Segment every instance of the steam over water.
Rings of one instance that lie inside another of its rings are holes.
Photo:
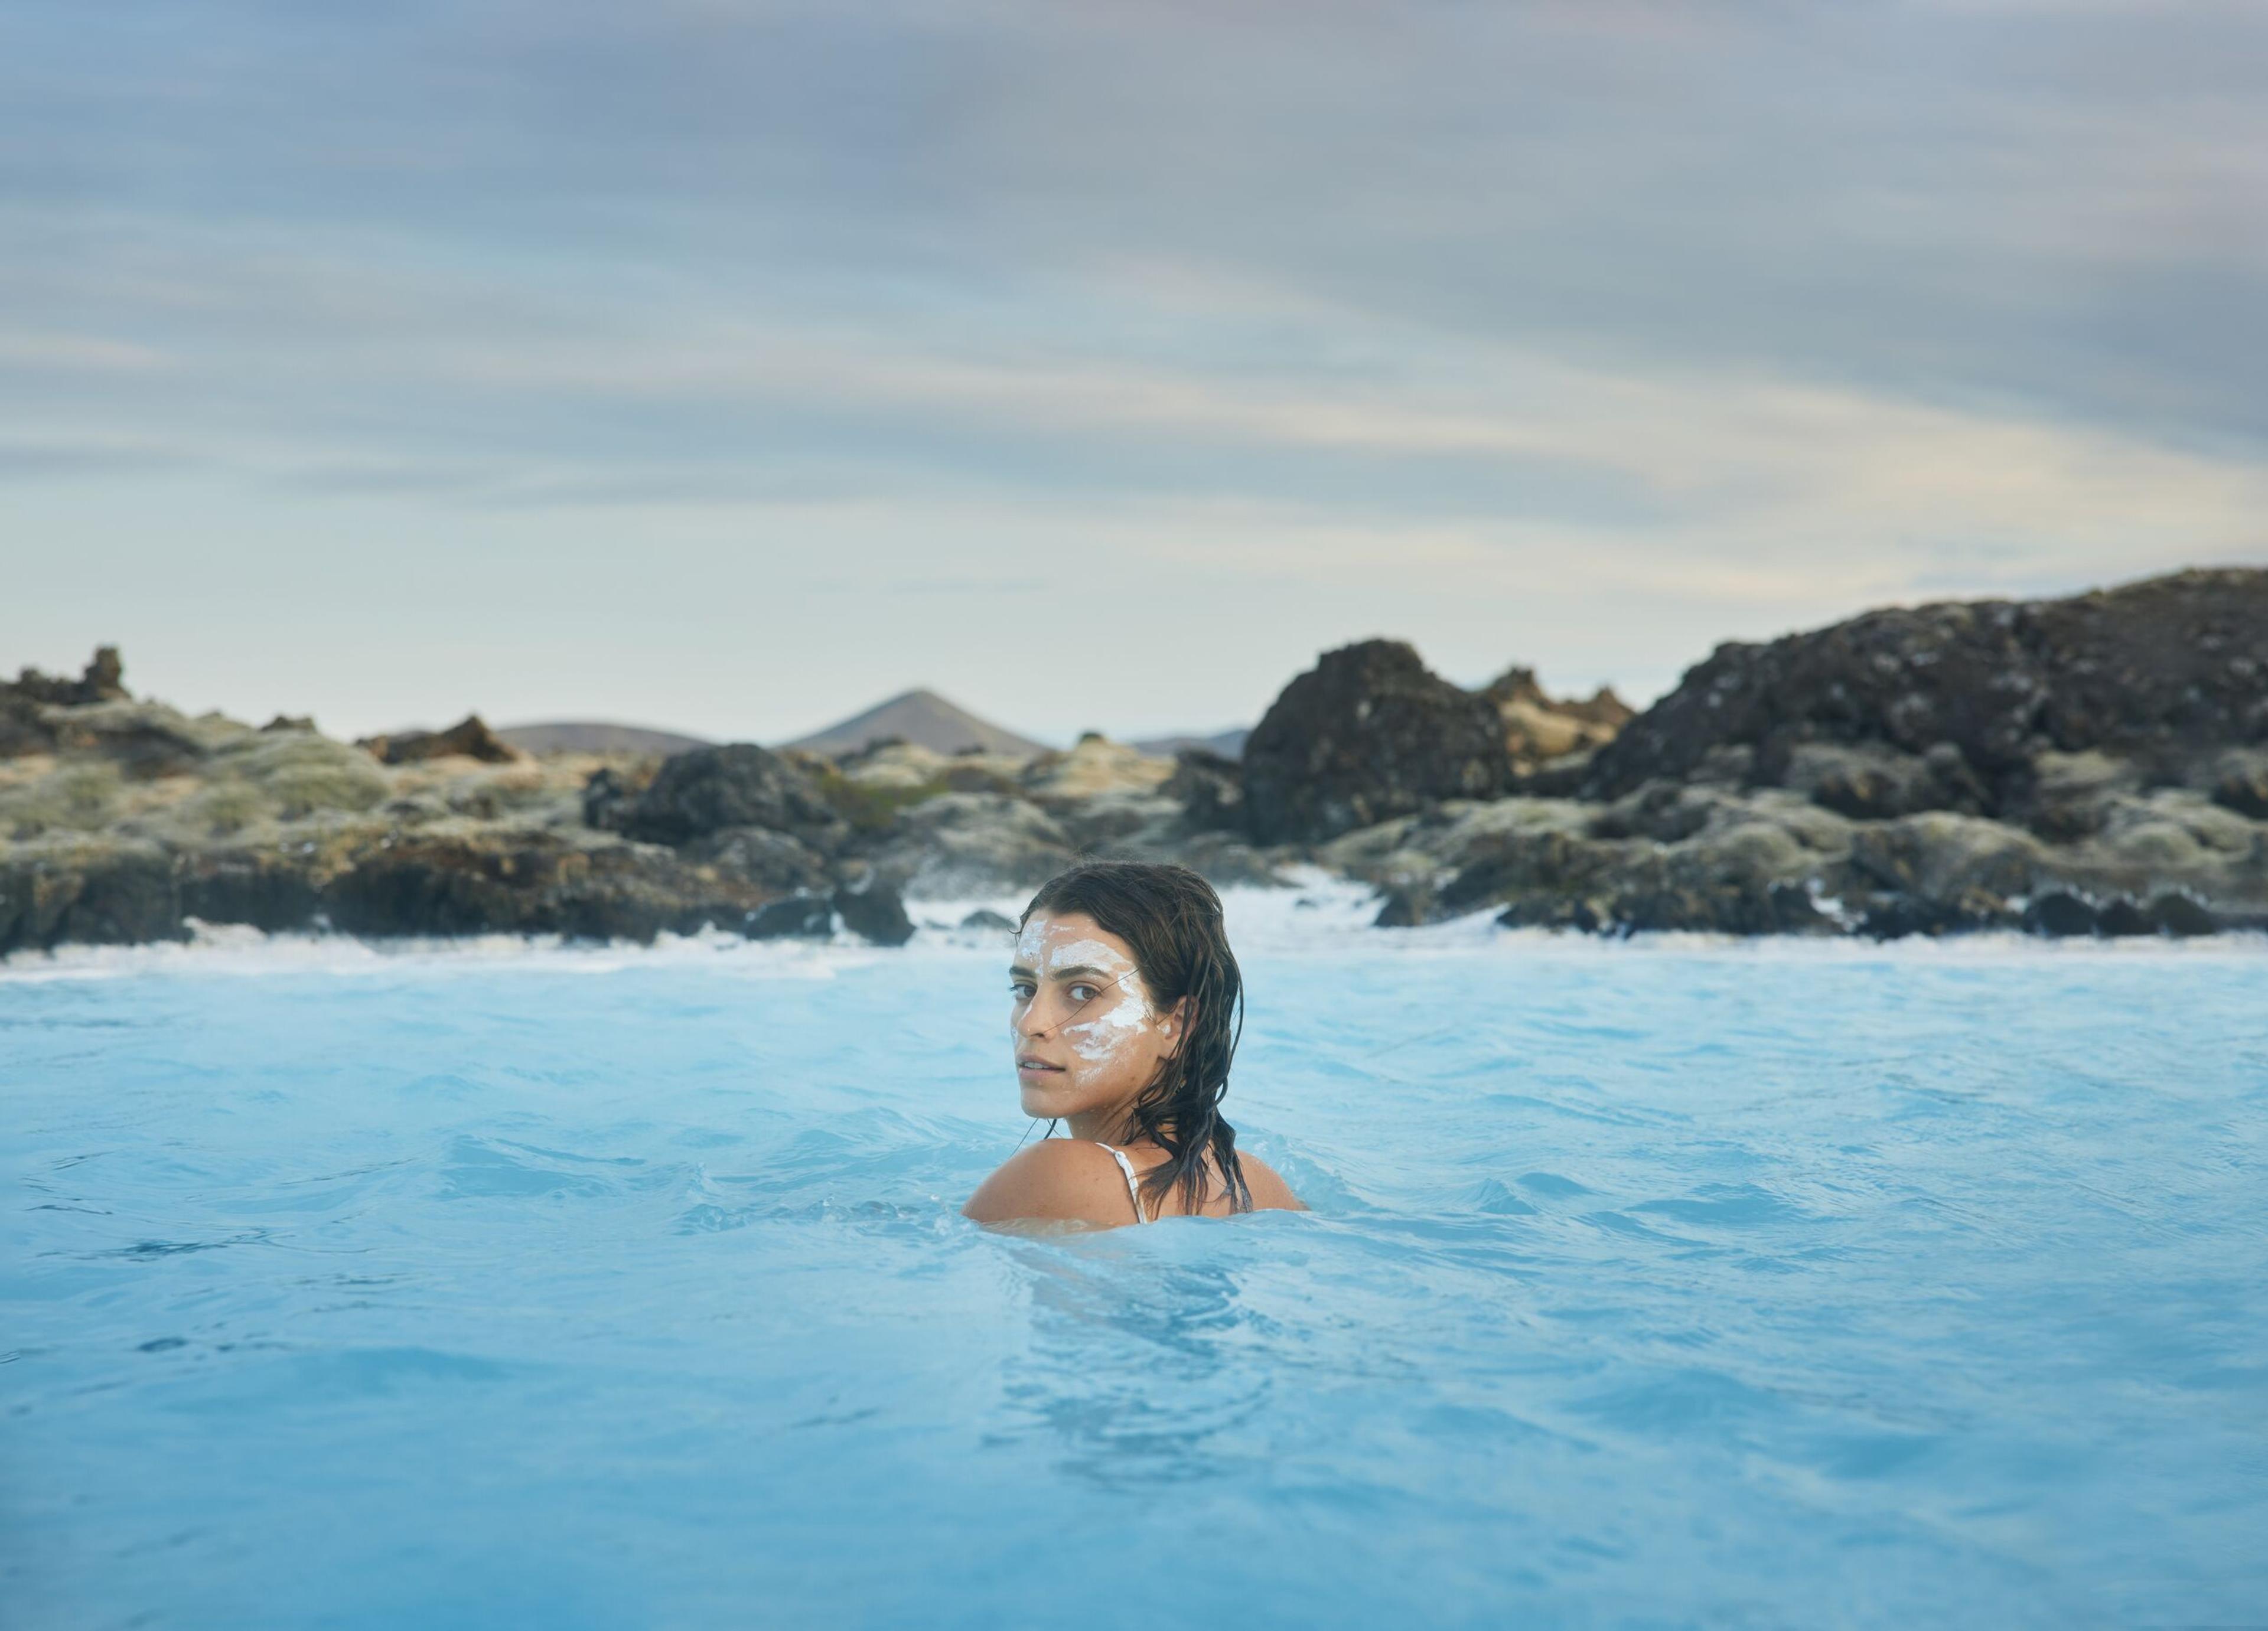
[[[11,1627],[1067,1624],[2043,1626],[2257,1622],[2268,1591],[2268,962],[2260,948],[1602,946],[1457,927],[1406,936],[1349,930],[1344,900],[1301,912],[1285,896],[1234,903],[1254,1006],[1230,1106],[1240,1128],[1316,1209],[1040,1240],[979,1231],[956,1208],[1023,1133],[1004,1041],[1007,945],[932,933],[902,953],[696,944],[646,953],[256,945],[15,963],[0,973],[0,1154],[12,1196],[0,1292],[0,1591]]]

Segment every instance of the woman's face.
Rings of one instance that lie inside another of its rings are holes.
[[[1012,1031],[1023,1113],[1035,1119],[1109,1119],[1134,1099],[1176,1047],[1180,1027],[1174,1014],[1159,1015],[1125,942],[1101,929],[1083,913],[1032,916],[1020,933],[1011,969]]]

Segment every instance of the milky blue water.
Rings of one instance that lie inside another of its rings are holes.
[[[0,1620],[13,1627],[1380,1625],[2021,1627],[2268,1621],[2268,951],[1606,946],[1476,933],[1277,939],[1248,953],[1253,1014],[1231,1101],[1247,1136],[1315,1210],[1038,1240],[977,1231],[955,1209],[1023,1131],[1005,1059],[1003,959],[989,948],[284,958],[137,956],[0,973],[0,1167],[8,1186],[0,1300]]]

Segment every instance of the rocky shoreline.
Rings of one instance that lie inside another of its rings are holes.
[[[1286,687],[1234,760],[1197,749],[1167,760],[1093,735],[1063,753],[942,755],[898,742],[836,756],[740,744],[658,756],[521,753],[472,718],[448,731],[346,744],[289,717],[259,727],[132,698],[108,649],[75,681],[31,672],[0,687],[0,951],[185,939],[202,923],[385,937],[507,932],[637,941],[715,928],[760,938],[851,933],[886,945],[912,935],[907,901],[1021,890],[1086,855],[1178,860],[1223,883],[1271,885],[1307,863],[1376,886],[1387,928],[1491,910],[1502,922],[1609,934],[1662,929],[1880,937],[2011,929],[2052,936],[2193,935],[2268,927],[2268,570],[2194,571],[2058,601],[1966,603],[1884,611],[1765,644],[1724,645],[1636,716],[1611,695],[1555,702],[1521,669],[1476,692],[1432,675],[1407,645],[1379,640],[1331,652]]]

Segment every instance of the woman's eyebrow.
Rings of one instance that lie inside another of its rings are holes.
[[[1049,977],[1061,981],[1079,977],[1115,983],[1106,971],[1086,964],[1049,970]],[[1034,968],[1027,965],[1017,963],[1012,965],[1008,972],[1012,977],[1036,981],[1037,975]],[[1125,976],[1122,975],[1116,978],[1122,981]]]

